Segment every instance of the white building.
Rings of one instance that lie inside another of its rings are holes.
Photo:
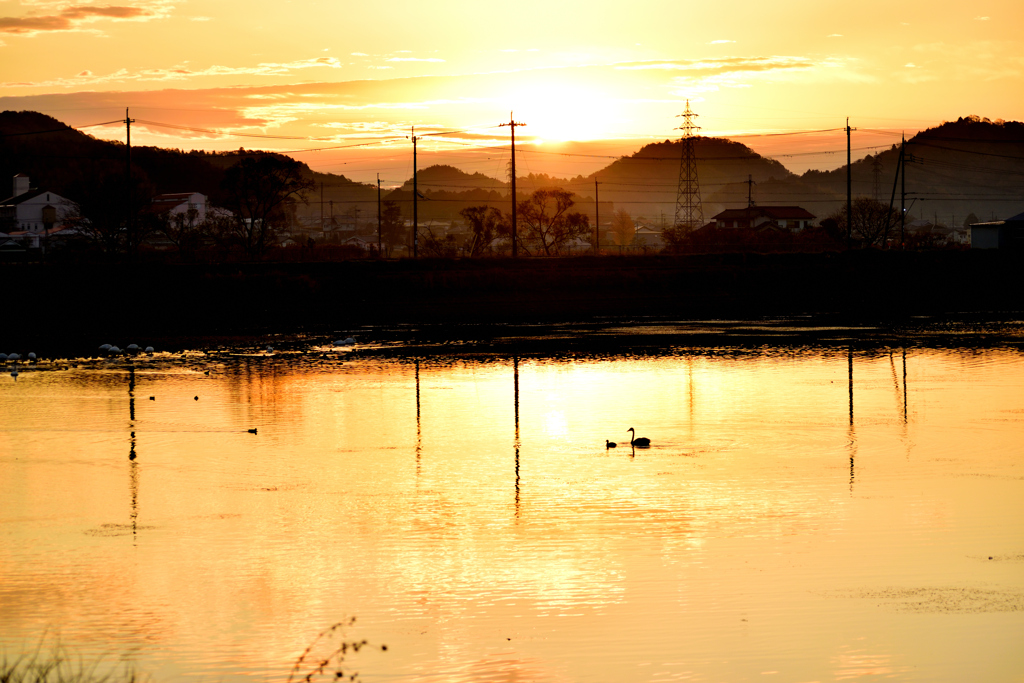
[[[155,213],[173,216],[186,214],[192,210],[196,211],[195,220],[196,225],[206,220],[209,204],[207,196],[197,192],[186,192],[184,193],[176,193],[160,194],[153,198],[151,206]]]
[[[29,235],[49,234],[64,227],[64,222],[74,207],[74,203],[54,193],[39,189],[31,189],[29,176],[18,174],[13,178],[13,196],[0,201],[0,231],[12,234],[23,233]]]

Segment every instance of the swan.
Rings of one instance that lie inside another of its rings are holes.
[[[104,344],[99,347],[99,350],[105,352],[109,351],[112,345],[110,344]]]
[[[37,361],[37,356],[34,352],[30,352],[28,355],[28,359],[33,362]]]
[[[147,346],[145,349],[145,353],[149,354],[153,354],[154,352],[154,347],[152,346]]]
[[[133,343],[128,345],[127,350],[130,353],[134,354],[138,352],[140,347],[136,344]]]
[[[606,439],[606,449],[610,448],[614,448],[617,447],[617,444]]]
[[[8,358],[7,354],[3,353],[0,353],[0,362],[3,362],[8,360]]]
[[[16,361],[20,360],[20,355],[17,353],[12,353],[7,356],[7,360],[12,361]]]
[[[634,428],[630,428],[626,431],[632,432],[632,437],[630,443],[633,446],[638,447],[645,448],[650,446],[650,439],[645,437],[636,438]]]

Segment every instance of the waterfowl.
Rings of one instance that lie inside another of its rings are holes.
[[[636,438],[634,428],[630,428],[626,430],[632,433],[630,444],[636,447],[645,448],[650,446],[650,439],[645,437]]]
[[[248,433],[254,434],[257,434],[258,428],[247,429]]]
[[[616,448],[617,444],[606,439],[606,449],[611,448]]]

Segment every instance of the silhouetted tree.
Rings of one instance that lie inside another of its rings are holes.
[[[232,228],[235,237],[250,258],[257,258],[270,246],[277,231],[286,225],[290,205],[297,200],[306,202],[306,195],[315,185],[313,180],[302,175],[303,164],[288,158],[269,154],[252,157],[246,157],[225,171],[222,187],[225,193],[225,206],[233,213]]]
[[[635,237],[636,227],[629,213],[623,209],[619,209],[613,213],[611,229],[617,245],[629,245]]]
[[[203,221],[198,220],[198,209],[191,207],[184,212],[176,214],[165,213],[160,219],[160,231],[176,248],[181,256],[186,259],[192,258],[195,253],[210,236],[213,228],[212,216]]]
[[[574,204],[572,193],[561,188],[537,189],[529,199],[518,203],[518,221],[520,225],[517,234],[521,247],[529,256],[535,252],[550,255],[558,254],[569,241],[590,234],[589,221],[587,216],[578,212],[568,211]]]
[[[80,179],[72,189],[72,195],[77,199],[64,221],[72,227],[78,239],[98,248],[106,254],[122,254],[133,260],[142,242],[160,226],[155,214],[141,210],[150,205],[155,192],[144,172],[133,167],[131,177],[126,179],[123,167],[112,163],[102,166]]]
[[[662,231],[662,238],[665,244],[666,251],[677,254],[685,251],[691,239],[692,230],[686,226],[679,225],[665,227]]]
[[[396,245],[405,243],[407,237],[405,229],[400,206],[394,201],[387,200],[382,203],[381,222],[381,235],[382,241],[386,244],[389,251]]]
[[[472,237],[468,246],[469,256],[476,257],[482,255],[488,251],[492,242],[502,225],[507,225],[509,220],[500,210],[494,207],[482,206],[472,206],[461,210],[460,214],[470,225],[472,232]]]
[[[453,235],[446,235],[442,237],[437,236],[428,228],[423,240],[423,251],[425,255],[444,258],[454,258],[458,252],[458,246]]]
[[[899,225],[899,210],[895,208],[890,210],[889,205],[867,197],[859,197],[853,201],[851,209],[852,221],[852,233],[854,237],[860,240],[863,246],[884,246],[890,233]],[[833,228],[845,237],[847,230],[846,208],[842,207],[822,221],[822,227]]]

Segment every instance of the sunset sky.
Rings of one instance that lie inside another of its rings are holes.
[[[978,2],[869,0],[853,4],[816,0],[685,2],[519,2],[508,5],[463,1],[366,3],[301,0],[78,0],[0,0],[0,108],[41,111],[77,127],[124,118],[124,107],[131,107],[133,143],[192,149],[285,149],[314,168],[366,181],[405,179],[411,170],[410,126],[423,133],[456,130],[455,135],[427,137],[421,144],[420,166],[443,162],[501,178],[508,140],[509,111],[528,126],[516,132],[525,145],[520,171],[566,175],[590,172],[650,141],[678,137],[679,115],[689,97],[703,134],[733,137],[797,170],[838,167],[845,161],[845,136],[840,130],[813,135],[763,136],[767,133],[839,129],[849,115],[858,157],[895,142],[901,129],[911,133],[965,115],[1024,120],[1024,53],[1020,36],[1024,13],[1021,0],[982,0]],[[83,129],[99,137],[124,140],[123,123]]]

